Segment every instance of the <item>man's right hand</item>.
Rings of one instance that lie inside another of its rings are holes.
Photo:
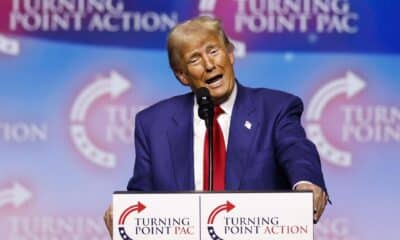
[[[112,240],[113,228],[113,211],[112,204],[110,204],[110,205],[106,211],[104,215],[104,221],[108,231],[111,237]]]

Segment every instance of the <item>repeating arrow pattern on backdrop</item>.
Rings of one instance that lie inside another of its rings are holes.
[[[30,199],[32,198],[32,193],[27,189],[20,184],[16,182],[15,181],[12,188],[8,189],[4,189],[0,190],[0,207],[2,207],[8,204],[12,204],[15,208],[19,207]]]
[[[70,119],[71,123],[70,130],[71,137],[74,144],[82,155],[91,162],[99,166],[107,168],[114,168],[116,164],[116,157],[114,153],[104,151],[94,144],[89,138],[86,131],[85,124],[87,113],[92,103],[96,101],[100,97],[106,95],[110,95],[112,99],[116,99],[130,88],[131,83],[121,75],[115,71],[111,71],[109,77],[101,77],[96,81],[85,88],[84,88],[75,101],[70,112]]]
[[[365,88],[366,84],[362,79],[349,70],[344,77],[332,81],[323,86],[312,98],[306,112],[307,125],[305,127],[308,137],[315,143],[322,158],[336,165],[345,167],[351,165],[351,153],[339,149],[330,144],[323,132],[320,122],[323,111],[329,102],[336,97],[342,94],[346,94],[347,99],[350,99]]]

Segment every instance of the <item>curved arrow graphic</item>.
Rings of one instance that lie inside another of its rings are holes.
[[[346,94],[347,98],[351,98],[365,88],[366,84],[362,79],[352,72],[348,71],[345,76],[329,83],[322,87],[312,98],[306,112],[306,119],[309,123],[305,127],[308,136],[316,145],[321,156],[328,161],[336,165],[346,167],[351,165],[351,153],[336,148],[330,144],[324,135],[321,127],[317,121],[321,120],[322,113],[327,104],[335,97],[342,94]]]
[[[340,166],[347,167],[351,165],[351,154],[348,152],[340,150],[336,148],[329,143],[325,137],[319,124],[313,123],[312,124],[308,124],[306,127],[307,134],[309,138],[313,141],[317,148],[319,153],[323,158],[336,165]]]
[[[12,188],[10,189],[0,190],[0,207],[1,207],[9,203],[13,205],[15,208],[19,207],[24,203],[29,200],[32,196],[32,193],[20,184],[18,183],[14,183]]]
[[[118,97],[123,93],[130,88],[130,82],[115,71],[111,71],[109,77],[102,77],[87,87],[79,94],[72,107],[70,114],[70,119],[72,123],[70,127],[70,133],[74,144],[77,148],[79,152],[89,160],[97,165],[108,168],[113,168],[116,164],[116,156],[112,153],[107,152],[99,148],[91,141],[87,135],[84,123],[88,110],[93,102],[105,95],[109,95],[114,99]]]
[[[364,81],[356,75],[350,71],[348,71],[345,77],[335,80],[327,84],[320,89],[312,98],[309,105],[308,110],[306,114],[306,119],[309,121],[315,121],[320,120],[322,112],[328,102],[337,96],[344,93],[346,94],[347,98],[350,98],[358,93],[363,90],[366,85]]]
[[[209,224],[207,227],[208,232],[211,239],[216,240],[223,240],[215,231],[214,226],[212,225],[214,221],[216,216],[221,212],[225,210],[226,210],[226,212],[232,211],[231,210],[236,207],[231,203],[232,202],[226,201],[226,204],[223,204],[215,208],[211,213],[208,218],[208,219],[207,223]]]
[[[127,216],[131,213],[135,211],[137,211],[139,213],[145,209],[147,207],[139,201],[138,202],[138,203],[127,208],[121,215],[119,219],[118,224],[124,224]]]
[[[118,224],[120,225],[118,228],[119,233],[123,240],[132,240],[134,239],[130,238],[126,232],[125,228],[123,225],[125,222],[127,216],[131,213],[135,211],[136,211],[139,213],[145,209],[146,207],[145,205],[138,201],[138,203],[127,208],[121,215],[119,219]]]
[[[106,78],[102,77],[95,82],[84,89],[79,95],[73,105],[70,117],[70,120],[73,121],[81,122],[85,120],[87,111],[92,103],[98,98],[104,95],[108,94],[114,99],[118,97],[123,93],[130,88],[130,82],[123,77],[115,71],[111,71],[110,76]]]
[[[217,214],[225,210],[228,212],[232,210],[235,207],[231,202],[227,201],[226,204],[223,204],[217,207],[213,210],[209,216],[207,223],[209,224],[213,224],[214,221]]]
[[[84,126],[80,124],[74,124],[70,126],[70,133],[74,144],[77,148],[80,153],[87,159],[97,165],[104,167],[111,168],[115,167],[116,163],[116,156],[112,153],[107,152],[102,150],[92,143],[88,137]]]

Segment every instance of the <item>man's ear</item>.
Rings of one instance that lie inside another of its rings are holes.
[[[174,73],[176,77],[180,82],[183,85],[187,86],[189,85],[189,81],[187,80],[186,75],[184,72],[180,71],[175,71]]]
[[[234,54],[234,50],[232,49],[233,50],[229,51],[228,56],[231,64],[233,65],[235,60]]]

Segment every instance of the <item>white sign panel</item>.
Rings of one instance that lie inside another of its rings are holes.
[[[113,239],[136,240],[144,239],[149,240],[198,240],[200,226],[199,219],[199,205],[198,196],[191,194],[114,194],[113,201],[113,212],[114,210],[113,224],[114,228],[113,233]]]
[[[218,239],[241,240],[245,239],[260,240],[313,240],[313,222],[312,193],[244,193],[242,194],[204,194],[201,198],[201,218],[203,239]]]
[[[167,194],[155,193],[151,194],[143,193],[115,193],[113,199],[114,221],[114,239],[135,240],[147,239],[168,240],[190,239],[211,240],[227,239],[232,240],[246,239],[259,240],[313,240],[313,219],[312,192],[289,192],[287,193],[185,193]]]

